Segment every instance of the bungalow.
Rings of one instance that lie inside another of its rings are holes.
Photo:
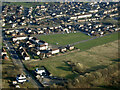
[[[51,49],[49,52],[52,54],[57,54],[61,51],[58,49]]]
[[[44,68],[42,66],[41,68],[37,68],[35,69],[35,73],[42,76],[47,74],[46,73],[46,72]]]

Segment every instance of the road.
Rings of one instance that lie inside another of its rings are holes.
[[[34,76],[32,76],[30,72],[25,68],[23,62],[22,64],[22,59],[21,61],[19,57],[16,52],[16,51],[13,46],[11,42],[10,43],[8,39],[8,42],[6,39],[8,38],[4,38],[5,42],[4,40],[4,43],[8,49],[9,54],[10,53],[12,60],[14,64],[14,65],[18,65],[22,72],[26,75],[30,75],[29,81],[32,83],[35,88],[42,88],[42,86],[39,82],[39,81],[36,80]]]

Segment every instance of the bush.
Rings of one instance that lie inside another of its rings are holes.
[[[80,72],[78,73],[83,74],[85,72],[85,68],[82,64],[78,63],[74,66],[72,66],[72,70],[75,71]]]
[[[102,74],[100,72],[96,71],[97,72],[93,72],[93,74],[96,80],[97,79],[98,79],[102,77]]]
[[[91,74],[91,73],[87,75],[86,78],[86,79],[89,84],[90,82],[95,80],[95,78],[94,74]]]

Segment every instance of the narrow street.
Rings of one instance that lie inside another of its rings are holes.
[[[34,87],[36,87],[36,88],[42,88],[42,85],[39,83],[39,81],[36,80],[35,77],[31,75],[31,73],[28,70],[26,70],[26,68],[24,67],[24,64],[22,63],[22,60],[20,60],[19,56],[17,55],[16,51],[12,45],[11,43],[12,43],[6,40],[4,41],[4,43],[6,45],[7,48],[9,53],[10,53],[12,60],[13,61],[14,65],[18,65],[18,66],[25,75],[29,75],[30,77],[29,80],[34,85]],[[6,38],[5,38],[6,39]]]

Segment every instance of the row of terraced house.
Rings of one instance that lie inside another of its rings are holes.
[[[69,45],[65,47],[54,48],[50,48],[48,43],[42,40],[40,40],[35,37],[27,36],[18,35],[13,37],[12,38],[13,44],[17,45],[18,47],[17,49],[24,60],[28,60],[32,59],[30,55],[30,53],[31,53],[36,56],[37,56],[42,59],[43,58],[47,58],[53,55],[57,54],[61,52],[62,53],[67,51],[68,50],[72,50],[76,47],[72,46]]]

